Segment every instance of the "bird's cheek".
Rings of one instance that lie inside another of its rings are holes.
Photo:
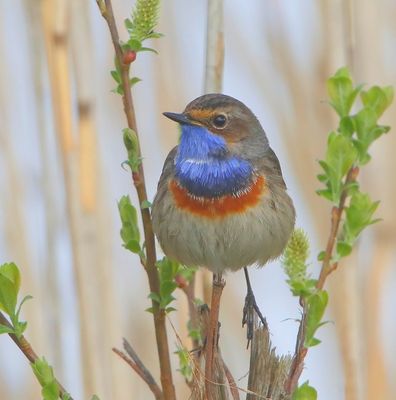
[[[242,146],[241,142],[226,141],[227,145],[227,147],[230,153],[235,155],[239,155],[242,151]]]

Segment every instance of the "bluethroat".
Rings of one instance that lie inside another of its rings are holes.
[[[169,258],[189,266],[204,266],[218,275],[227,270],[235,271],[244,268],[248,289],[244,310],[243,324],[248,322],[248,340],[252,333],[252,314],[247,311],[254,308],[264,324],[264,319],[255,302],[246,267],[250,265],[262,266],[282,253],[294,228],[295,214],[293,203],[287,193],[279,162],[259,121],[249,108],[235,98],[221,94],[208,94],[191,101],[182,113],[163,113],[167,117],[181,124],[180,144],[170,152],[165,162],[152,208],[153,229],[164,252]]]

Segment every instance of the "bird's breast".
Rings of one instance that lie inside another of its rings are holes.
[[[195,215],[208,218],[222,218],[234,214],[242,213],[259,204],[261,199],[268,189],[266,183],[265,177],[261,175],[253,177],[250,185],[234,193],[212,198],[208,197],[198,197],[190,192],[175,179],[169,180],[169,189],[173,197],[176,207],[180,209]]]

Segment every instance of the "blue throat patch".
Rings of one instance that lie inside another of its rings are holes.
[[[182,134],[175,161],[176,176],[181,184],[192,194],[199,197],[219,197],[228,194],[233,194],[246,187],[250,184],[253,170],[252,165],[247,161],[237,157],[229,155],[226,142],[222,137],[211,133],[205,128],[199,126],[187,125],[182,125]]]

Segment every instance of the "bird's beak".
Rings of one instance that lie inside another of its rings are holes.
[[[193,125],[194,123],[194,121],[190,119],[189,118],[188,116],[182,113],[164,112],[163,115],[172,120],[177,122],[181,124]]]

